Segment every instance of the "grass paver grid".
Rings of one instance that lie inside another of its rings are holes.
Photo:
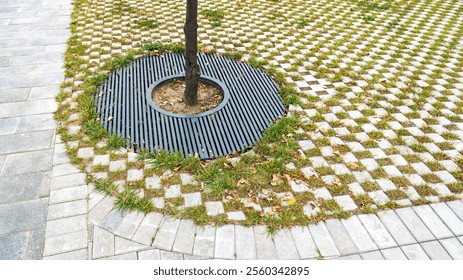
[[[455,1],[274,1],[204,1],[200,3],[199,43],[201,51],[228,55],[269,70],[281,82],[295,87],[300,101],[289,105],[289,113],[301,122],[295,131],[274,141],[275,145],[296,141],[293,157],[285,158],[267,187],[259,187],[254,193],[222,192],[218,195],[210,195],[212,186],[199,180],[195,174],[179,174],[173,169],[157,175],[146,162],[136,160],[134,154],[125,150],[111,151],[107,149],[114,139],[91,140],[99,131],[89,131],[86,123],[79,122],[85,112],[78,109],[87,92],[81,87],[86,78],[100,73],[99,67],[119,55],[157,41],[167,44],[183,42],[183,21],[184,9],[182,1],[145,1],[141,0],[99,1],[76,0],[71,24],[72,34],[66,58],[66,76],[56,117],[59,122],[59,130],[66,142],[71,159],[90,175],[122,183],[121,187],[110,192],[123,200],[126,206],[151,211],[154,203],[158,211],[178,217],[193,217],[197,223],[265,224],[276,227],[315,223],[330,217],[344,218],[356,214],[462,198],[463,132],[461,92],[463,88],[462,49],[458,47],[463,28],[461,19],[463,4]],[[231,159],[215,173],[244,160],[242,156]],[[242,210],[245,205],[245,219],[228,219],[237,210]],[[221,19],[209,17],[212,10],[223,12]],[[201,192],[200,198],[187,194]]]

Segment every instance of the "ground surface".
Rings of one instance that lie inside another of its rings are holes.
[[[64,143],[54,134],[55,126],[50,114],[56,107],[52,99],[57,93],[63,70],[51,81],[53,65],[44,63],[57,62],[56,69],[62,64],[63,42],[69,35],[61,26],[69,20],[68,2],[44,1],[5,1],[0,6],[0,45],[8,55],[0,57],[0,70],[11,74],[0,77],[1,100],[0,153],[1,199],[0,258],[94,259],[101,258],[126,259],[194,259],[203,258],[272,259],[348,258],[355,259],[463,259],[463,205],[461,201],[461,102],[462,80],[460,39],[462,6],[458,1],[404,1],[393,7],[364,6],[344,1],[281,1],[258,1],[260,11],[247,18],[243,13],[255,11],[247,1],[231,1],[221,4],[225,16],[204,12],[210,19],[203,19],[203,43],[219,52],[242,51],[244,58],[265,57],[268,65],[278,65],[288,83],[294,81],[303,99],[300,106],[291,106],[292,113],[307,122],[296,140],[303,154],[284,168],[295,168],[309,177],[293,183],[285,192],[295,197],[276,200],[281,208],[293,206],[304,200],[297,195],[306,193],[313,201],[303,205],[303,215],[310,217],[317,213],[317,202],[333,201],[352,217],[345,219],[328,219],[322,222],[276,230],[272,238],[263,225],[247,227],[241,225],[197,226],[189,219],[179,219],[158,213],[121,212],[114,205],[116,198],[105,195],[85,183],[86,174],[73,166],[65,153],[66,147],[72,147],[93,174],[103,177],[113,175],[99,166],[121,169],[119,184],[141,181],[147,186],[162,188],[164,194],[151,202],[162,212],[162,204],[181,202],[180,208],[190,208],[187,202],[204,206],[209,216],[226,215],[228,222],[250,218],[242,212],[229,210],[223,200],[209,201],[193,188],[199,184],[190,174],[169,172],[157,177],[137,161],[134,154],[123,150],[105,155],[97,147],[82,147],[81,137]],[[175,1],[102,1],[96,2],[78,1],[81,17],[71,22],[80,36],[70,38],[81,40],[86,46],[78,57],[82,75],[92,71],[92,65],[137,45],[143,34],[147,43],[156,40],[181,41],[181,5]],[[71,113],[76,106],[80,73],[67,60],[65,89],[70,95],[66,100]],[[139,9],[141,18],[157,10],[157,22],[129,20],[126,15],[114,13],[116,23],[103,24],[97,20],[114,20],[99,14],[114,8],[118,11],[129,12]],[[421,204],[394,210],[384,210],[371,214],[355,214],[380,208],[389,200],[404,205]],[[67,130],[78,133],[78,115],[69,114]],[[140,29],[159,28],[158,32],[143,30],[130,37],[125,20]],[[216,2],[208,1],[203,9],[211,9]],[[21,126],[28,118],[34,118],[25,129]],[[28,80],[18,79],[26,73],[34,77]],[[44,31],[36,31],[40,22],[44,22]],[[177,184],[166,185],[172,176]],[[270,24],[260,23],[264,19],[277,22]],[[255,210],[262,204],[256,203],[250,206]],[[24,179],[16,182],[11,174]],[[44,118],[37,129],[37,118]],[[55,7],[52,17],[46,13]],[[359,198],[374,200],[362,202]]]

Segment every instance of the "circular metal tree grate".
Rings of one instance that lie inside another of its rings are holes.
[[[110,133],[122,136],[127,139],[127,146],[135,150],[146,149],[155,152],[161,149],[172,152],[182,152],[186,157],[198,154],[201,159],[209,159],[249,149],[261,136],[263,131],[273,122],[284,115],[285,109],[279,94],[279,87],[267,74],[248,65],[228,58],[211,54],[198,54],[198,62],[201,68],[201,80],[220,87],[224,96],[221,104],[212,110],[197,115],[183,115],[167,112],[158,107],[151,99],[152,91],[156,86],[170,79],[182,76],[184,72],[184,55],[175,53],[169,53],[158,56],[151,56],[138,59],[129,66],[113,72],[95,95],[95,101],[100,120]]]

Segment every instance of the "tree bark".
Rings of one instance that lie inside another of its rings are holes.
[[[190,106],[198,104],[198,86],[200,74],[200,68],[197,62],[197,31],[198,25],[197,20],[198,0],[187,0],[186,11],[186,19],[184,27],[185,39],[185,85],[184,100],[186,104]]]

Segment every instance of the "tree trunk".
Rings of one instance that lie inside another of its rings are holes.
[[[200,74],[200,69],[197,63],[197,30],[198,26],[197,21],[198,0],[187,0],[186,11],[186,19],[184,27],[185,39],[185,48],[186,46],[185,55],[185,85],[184,100],[186,104],[190,106],[198,104],[198,86]]]

